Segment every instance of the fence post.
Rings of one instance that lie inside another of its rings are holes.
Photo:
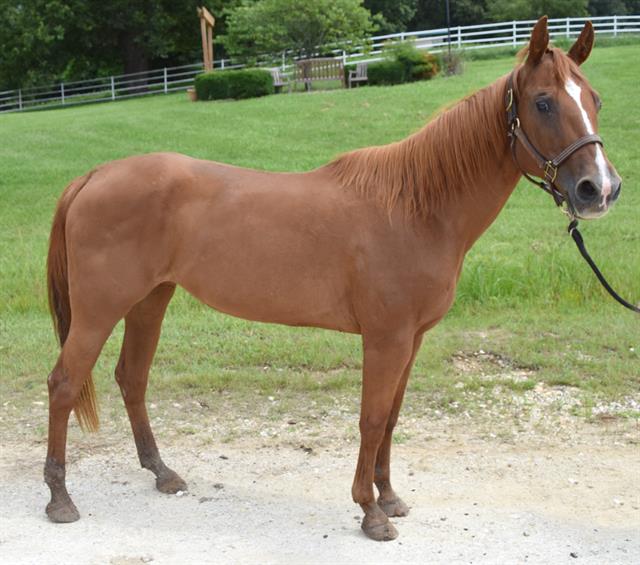
[[[220,69],[223,70],[224,70],[225,66],[225,59],[221,59],[220,64]]]
[[[165,93],[166,95],[168,91],[167,76],[167,69],[168,68],[164,67],[163,72],[164,94]]]
[[[115,100],[116,96],[115,95],[115,83],[114,76],[111,76],[110,78],[111,90],[111,96],[112,100]]]
[[[615,38],[617,35],[618,30],[617,27],[617,15],[614,15],[613,18],[613,34]]]
[[[20,88],[18,91],[18,107],[20,111],[23,109],[22,97],[22,93]]]
[[[345,50],[342,50],[342,60],[343,66],[346,66],[347,62],[347,55]]]
[[[63,106],[65,103],[65,96],[64,83],[61,83],[60,86],[61,98],[61,102]]]
[[[517,46],[517,23],[514,19],[514,21],[512,21],[512,44],[514,48]]]
[[[570,19],[568,16],[566,19],[566,34],[567,38],[570,38]]]
[[[286,70],[285,57],[285,51],[283,51],[282,54],[282,61],[281,68],[283,72]]]
[[[458,26],[457,31],[457,43],[458,49],[461,49],[462,45],[461,26]]]

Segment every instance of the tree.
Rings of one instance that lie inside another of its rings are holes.
[[[247,59],[254,60],[262,54],[276,54],[286,50],[298,55],[309,57],[317,54],[318,48],[329,45],[335,48],[347,48],[351,43],[360,44],[365,37],[373,32],[374,28],[370,12],[362,6],[362,0],[315,0],[311,3],[307,0],[263,0],[250,4],[244,4],[227,11],[227,34],[221,39],[228,52],[239,59]]]
[[[636,14],[640,13],[640,0],[589,0],[588,10],[590,15],[595,16],[606,16],[617,15]]]
[[[446,27],[446,8],[445,0],[419,0],[417,7],[416,14],[410,25],[410,29],[415,30],[442,28]],[[486,5],[485,0],[450,0],[450,4],[451,26],[459,26],[479,24],[487,22]]]
[[[54,0],[0,0],[0,88],[12,88],[57,81],[91,78],[97,75],[143,72],[155,66],[188,63],[200,60],[201,44],[196,8],[204,0]],[[225,20],[223,8],[240,4],[240,0],[207,0],[206,4],[212,9],[216,17],[216,34],[224,30]]]
[[[587,4],[588,6],[588,0],[487,0],[488,13],[491,20],[496,21],[503,21],[529,19],[535,19],[545,14],[552,18],[588,16]]]
[[[381,33],[393,33],[406,31],[409,23],[415,15],[417,8],[418,0],[364,0],[364,7],[368,9],[375,17]]]

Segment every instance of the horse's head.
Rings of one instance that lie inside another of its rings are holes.
[[[524,146],[525,142],[515,144],[517,159],[523,170],[532,175],[545,176],[544,166],[536,156],[535,151],[547,161],[561,161],[557,168],[551,167],[546,176],[566,200],[570,210],[580,218],[594,218],[603,215],[618,197],[621,189],[621,179],[607,158],[597,135],[597,116],[601,103],[598,95],[578,68],[589,57],[594,41],[594,31],[590,22],[586,23],[578,39],[566,54],[559,49],[550,47],[546,16],[538,21],[532,32],[526,60],[516,71],[514,85],[518,102],[519,125],[534,148],[534,152]]]

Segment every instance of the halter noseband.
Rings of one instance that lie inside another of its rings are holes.
[[[561,206],[565,202],[565,198],[555,185],[559,166],[563,163],[574,153],[583,146],[593,143],[603,145],[602,139],[596,134],[588,134],[578,139],[567,147],[552,159],[547,159],[531,142],[521,127],[520,121],[518,117],[517,104],[514,88],[514,73],[511,73],[507,80],[507,89],[505,99],[508,133],[512,155],[515,163],[527,180],[549,193],[554,199],[557,206]],[[537,180],[524,171],[517,159],[516,152],[516,144],[517,140],[534,159],[544,175],[542,180]],[[573,215],[570,210],[568,214]]]

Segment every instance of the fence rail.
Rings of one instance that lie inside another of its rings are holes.
[[[185,90],[193,84],[194,77],[203,71],[203,64],[198,63],[187,65],[163,68],[145,72],[105,77],[16,90],[0,91],[0,113],[42,109],[116,100]],[[450,46],[455,49],[478,49],[500,46],[517,46],[526,43],[535,20],[516,21],[435,29],[374,36],[350,52],[335,49],[332,54],[346,64],[351,61],[372,62],[381,59],[383,50],[390,42],[412,40],[418,48],[438,52]],[[552,38],[567,37],[577,37],[586,20],[591,20],[598,35],[616,36],[631,33],[640,34],[640,15],[620,16],[614,16],[549,19],[549,32]],[[218,70],[243,67],[228,60],[218,60],[213,64]],[[283,53],[280,65],[285,72],[292,68]]]

